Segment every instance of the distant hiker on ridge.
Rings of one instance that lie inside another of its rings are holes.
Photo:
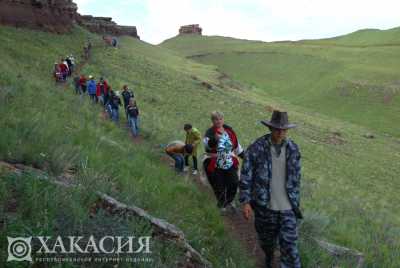
[[[212,127],[207,130],[204,139],[206,154],[206,158],[203,163],[207,176],[208,180],[214,191],[217,200],[217,204],[223,214],[227,208],[234,210],[234,206],[232,203],[236,194],[238,186],[238,170],[239,162],[237,156],[243,158],[243,150],[238,141],[236,134],[230,126],[224,124],[224,117],[222,113],[216,111],[211,114]]]
[[[184,170],[187,171],[189,168],[189,157],[192,156],[193,162],[193,170],[192,174],[197,176],[198,171],[197,150],[199,145],[201,141],[201,134],[199,130],[195,128],[190,124],[184,124],[184,129],[186,132],[185,144],[191,144],[193,147],[193,152],[189,155],[185,155],[185,166]]]
[[[166,146],[165,151],[175,162],[175,168],[177,172],[183,172],[184,166],[184,155],[191,154],[193,149],[193,146],[189,144],[185,144],[181,141],[173,141]]]
[[[117,44],[118,42],[116,37],[112,37],[111,44],[115,49],[117,46]]]
[[[286,137],[288,129],[296,127],[288,122],[287,112],[273,111],[271,121],[260,121],[270,129],[271,133],[261,137],[249,146],[245,153],[241,174],[240,187],[240,201],[243,205],[244,218],[249,219],[253,210],[255,215],[255,226],[261,246],[266,256],[266,267],[272,267],[272,262],[274,250],[279,239],[281,267],[299,268],[301,264],[297,246],[298,234],[298,221],[302,216],[299,208],[300,192],[301,165],[300,160],[301,156],[298,146],[290,139]]]

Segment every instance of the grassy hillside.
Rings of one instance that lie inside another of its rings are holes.
[[[269,116],[264,112],[271,107],[280,107],[289,111],[292,120],[300,122],[300,127],[291,134],[299,142],[303,152],[304,177],[303,202],[306,210],[320,213],[325,216],[329,223],[326,231],[334,241],[368,252],[368,267],[398,267],[398,248],[400,220],[396,206],[391,206],[400,200],[395,192],[398,186],[400,131],[400,105],[398,76],[400,47],[394,45],[388,47],[384,38],[381,44],[377,39],[366,47],[349,47],[322,44],[321,40],[314,41],[266,43],[219,37],[197,36],[188,35],[173,38],[160,45],[181,55],[190,57],[201,63],[209,64],[243,85],[238,94],[249,102],[244,108],[237,102],[232,103],[232,113],[240,110],[240,115],[234,116],[235,125],[241,127],[240,138],[246,142],[257,135],[252,133],[254,120]],[[398,28],[393,30],[376,33],[392,40],[398,40]],[[369,44],[369,40],[363,41],[361,36],[356,34],[336,39],[358,41]],[[367,139],[362,136],[367,133],[374,133],[377,139]],[[382,214],[395,212],[392,216]],[[252,111],[250,118],[246,113]]]
[[[361,30],[345,35],[327,39],[317,40],[309,40],[310,43],[320,42],[324,44],[340,45],[347,46],[400,46],[400,27],[391,29],[386,30],[372,29],[367,29]],[[306,40],[302,42],[307,42]]]
[[[58,35],[0,27],[0,49],[2,57],[0,65],[0,126],[0,159],[28,164],[43,169],[51,175],[57,175],[67,170],[76,170],[77,181],[86,187],[81,191],[69,193],[46,184],[35,182],[34,175],[17,178],[3,170],[0,174],[1,218],[4,222],[0,225],[1,249],[1,263],[5,265],[7,246],[6,236],[24,236],[44,234],[52,235],[65,234],[123,235],[128,234],[146,235],[151,231],[146,223],[139,219],[127,221],[100,215],[92,219],[88,212],[96,199],[95,192],[100,190],[124,202],[142,207],[155,216],[163,218],[176,225],[184,231],[191,244],[216,266],[221,268],[233,262],[238,267],[245,267],[252,264],[235,241],[228,236],[218,212],[208,194],[199,192],[193,183],[176,176],[174,172],[160,160],[160,140],[166,142],[164,133],[158,141],[149,140],[135,145],[129,136],[128,131],[102,119],[100,107],[91,105],[87,98],[81,99],[73,94],[72,86],[56,86],[51,76],[51,69],[55,60],[68,53],[80,54],[88,33],[79,29],[68,35]],[[143,82],[143,86],[136,88],[143,111],[143,126],[144,136],[153,137],[158,131],[157,125],[163,120],[146,107],[157,109],[157,102],[162,102],[161,96],[145,85],[148,76],[139,77],[132,70],[141,70],[152,76],[177,73],[175,68],[167,68],[164,63],[154,64],[145,53],[151,46],[137,40],[127,39],[136,51],[124,49],[123,57],[117,51],[106,49],[97,36],[90,35],[95,44],[94,59],[84,69],[98,77],[102,72],[116,89],[124,83]],[[153,254],[154,263],[140,265],[146,267],[173,267],[185,257],[170,241],[154,241]],[[126,72],[115,78],[120,69],[112,70],[116,62]],[[186,60],[165,56],[177,62],[176,69]],[[9,202],[16,199],[19,203],[11,212]],[[161,82],[158,86],[167,90],[168,85]],[[197,64],[191,64],[196,69]]]
[[[195,248],[200,250],[217,267],[252,267],[251,262],[238,244],[228,236],[211,196],[201,192],[192,182],[174,174],[160,159],[162,152],[161,145],[184,136],[182,128],[184,123],[191,122],[203,132],[209,125],[209,112],[218,109],[225,113],[227,123],[234,127],[244,147],[267,131],[258,121],[270,117],[269,107],[282,107],[289,111],[291,119],[299,124],[299,128],[290,133],[302,149],[304,171],[302,203],[306,218],[301,228],[303,234],[315,234],[336,243],[365,252],[367,267],[399,267],[400,240],[399,235],[400,217],[397,175],[400,169],[396,164],[400,159],[400,141],[396,138],[378,135],[378,139],[366,139],[361,135],[371,131],[368,125],[351,120],[342,120],[339,113],[318,112],[300,102],[301,97],[296,101],[291,100],[288,88],[280,94],[274,94],[243,79],[238,83],[222,77],[214,66],[201,64],[181,57],[181,53],[130,38],[120,38],[120,49],[105,48],[98,44],[94,51],[93,59],[82,70],[85,74],[104,75],[116,90],[124,84],[133,85],[141,113],[143,143],[132,144],[126,131],[100,118],[100,108],[91,106],[86,99],[81,100],[72,94],[72,88],[55,87],[50,78],[48,69],[59,55],[80,49],[87,33],[78,29],[72,35],[60,36],[0,27],[0,50],[5,59],[0,62],[1,113],[0,126],[6,126],[0,134],[0,158],[26,162],[45,169],[55,175],[73,166],[90,190],[100,189],[127,203],[133,203],[146,209],[153,215],[166,219],[182,228]],[[289,44],[266,44],[231,39],[223,48],[218,46],[224,39],[216,37],[206,46],[207,38],[186,37],[175,44],[181,46],[181,42],[202,45],[201,53],[210,53],[218,47],[219,52],[232,51],[245,45],[257,51],[269,46],[278,52],[291,48],[294,54],[297,50]],[[316,249],[304,235],[300,246],[304,267],[330,267],[334,265],[353,267],[351,260],[336,260]],[[157,262],[167,267],[179,257],[177,249],[157,250]],[[317,70],[325,64],[321,56],[308,63],[308,67]],[[310,48],[301,48],[304,53],[297,61],[307,59],[306,54],[314,51]],[[9,175],[4,178],[3,192],[7,191]],[[202,81],[213,85],[212,91],[203,86]],[[10,230],[2,228],[2,238]],[[315,96],[314,101],[320,97],[319,93],[311,91]],[[228,73],[234,78],[242,73]],[[12,232],[22,233],[23,227]],[[248,65],[241,69],[245,74]],[[296,76],[295,70],[291,70],[291,75]],[[193,45],[192,50],[199,48]],[[74,217],[82,217],[77,213]]]
[[[400,127],[392,122],[400,122],[400,84],[399,75],[400,63],[397,59],[400,55],[400,46],[396,45],[400,42],[400,29],[396,29],[384,31],[363,30],[346,36],[325,40],[273,43],[267,43],[219,37],[184,36],[171,39],[164,42],[161,46],[178,52],[186,56],[192,56],[199,62],[213,65],[231,77],[252,87],[252,91],[266,98],[273,97],[307,108],[312,111],[334,116],[339,119],[367,127],[371,132],[386,133],[400,138]]]

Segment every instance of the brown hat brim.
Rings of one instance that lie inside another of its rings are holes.
[[[296,128],[297,126],[296,124],[292,124],[280,125],[275,124],[269,121],[266,121],[262,120],[261,123],[266,126],[269,127],[270,127],[278,129],[287,129]]]

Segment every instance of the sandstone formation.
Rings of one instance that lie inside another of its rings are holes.
[[[75,22],[92,32],[107,35],[117,36],[126,35],[138,38],[137,30],[135,26],[121,26],[116,24],[111,18],[105,17],[95,17],[87,15],[80,15],[77,11],[77,5],[71,0],[0,0],[0,24],[18,27],[23,27],[48,31],[58,33],[65,33],[70,31]]]
[[[101,34],[106,35],[111,35],[116,36],[127,35],[132,37],[139,38],[136,27],[134,26],[124,26],[118,25],[109,17],[96,17],[88,15],[83,15],[78,17],[77,22],[83,27],[87,29],[92,32]]]
[[[71,28],[75,20],[77,12],[77,5],[70,0],[0,0],[0,24],[8,25],[18,27],[26,27],[36,29],[42,29],[53,32],[61,33],[68,32]]]
[[[179,30],[179,34],[197,34],[202,35],[202,28],[198,25],[200,24],[190,24],[192,25],[187,25],[181,26]]]

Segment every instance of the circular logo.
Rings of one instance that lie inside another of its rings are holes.
[[[7,237],[8,241],[8,261],[31,261],[31,237],[28,238],[20,237],[15,238]]]

